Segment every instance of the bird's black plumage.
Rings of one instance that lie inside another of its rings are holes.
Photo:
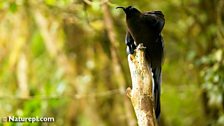
[[[153,11],[141,13],[140,11],[135,8],[131,6],[127,7],[116,7],[118,8],[122,8],[124,11],[126,15],[126,21],[128,29],[127,32],[125,42],[127,46],[127,52],[128,54],[132,54],[134,53],[134,49],[136,48],[138,44],[143,43],[143,44],[146,48],[145,56],[147,61],[151,64],[150,68],[152,68],[154,83],[154,92],[155,110],[157,119],[159,118],[160,112],[160,94],[161,78],[162,62],[164,53],[163,46],[163,39],[161,35],[161,32],[165,23],[164,14],[160,11]]]

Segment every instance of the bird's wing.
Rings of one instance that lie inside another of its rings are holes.
[[[163,15],[162,11],[147,11],[143,13],[146,14],[154,14],[159,15],[163,17],[165,16]]]
[[[165,23],[165,21],[163,13],[160,11],[146,11],[148,12],[144,12],[142,15],[142,20],[146,23],[159,30],[158,31],[158,32],[162,32],[160,31],[162,30]]]

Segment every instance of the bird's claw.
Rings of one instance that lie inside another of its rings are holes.
[[[141,50],[145,50],[147,48],[142,44],[144,43],[140,43],[137,48],[137,49]]]

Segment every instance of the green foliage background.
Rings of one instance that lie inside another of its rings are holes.
[[[120,11],[115,9],[116,6],[125,6],[132,5],[144,11],[155,10],[159,10],[163,11],[166,21],[165,27],[163,31],[163,35],[165,43],[165,58],[163,66],[163,79],[161,99],[162,107],[161,126],[224,126],[224,59],[224,0],[218,0],[144,0],[140,1],[104,0],[20,0],[0,0],[0,117],[14,116],[27,117],[54,117],[56,121],[47,125],[108,126],[136,126],[136,121],[131,104],[125,93],[126,88],[131,86],[130,74],[127,61],[126,48],[124,42],[126,27],[124,14]],[[20,123],[7,123],[0,122],[0,125],[12,125]],[[31,125],[44,125],[39,122]]]

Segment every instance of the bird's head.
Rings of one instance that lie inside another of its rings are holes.
[[[120,7],[116,7],[116,9],[120,8],[123,9],[123,10],[128,18],[129,17],[139,16],[141,13],[139,10],[131,6],[125,7],[127,8],[123,7],[119,6]]]

